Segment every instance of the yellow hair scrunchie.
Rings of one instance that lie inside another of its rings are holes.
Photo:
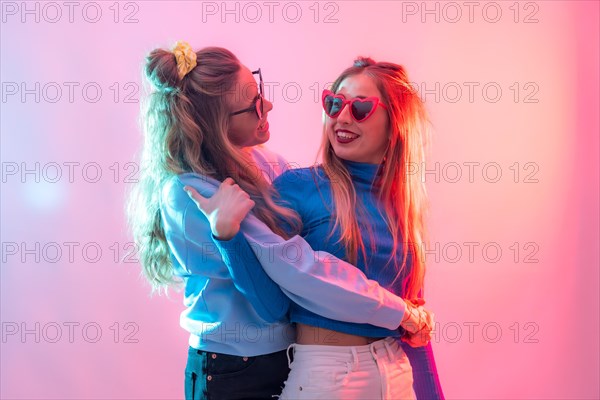
[[[173,51],[176,58],[178,74],[180,80],[192,70],[197,64],[197,56],[196,54],[188,43],[184,41],[178,41]]]

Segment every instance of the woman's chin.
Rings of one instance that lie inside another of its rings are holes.
[[[268,130],[264,131],[258,131],[255,137],[256,137],[257,145],[260,144],[266,143],[270,138],[270,131]]]

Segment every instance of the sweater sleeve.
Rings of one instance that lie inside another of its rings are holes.
[[[432,348],[431,342],[422,347],[411,347],[408,343],[401,341],[401,345],[408,357],[413,371],[413,388],[416,394],[418,400],[445,400],[438,374]]]
[[[265,296],[261,303],[268,304],[276,301],[263,294],[258,282],[264,282],[263,277],[255,278],[254,275],[263,271],[280,287],[283,293],[293,301],[304,308],[327,318],[354,323],[365,323],[390,329],[397,329],[404,315],[406,306],[404,300],[385,289],[376,281],[368,279],[365,274],[354,266],[322,251],[314,251],[302,237],[296,235],[287,241],[275,234],[262,222],[250,213],[242,223],[240,231],[252,251],[256,256],[256,261],[235,263],[238,268],[247,268],[247,272],[237,271],[238,278],[243,275],[254,282],[246,282],[245,287],[258,291],[252,296]],[[240,239],[239,235],[235,240],[223,241],[213,238],[218,248],[223,252],[231,254],[240,253]]]
[[[290,306],[291,301],[280,288],[265,272],[244,236],[239,232],[232,240],[224,241],[219,240],[213,235],[212,237],[231,275],[236,287],[247,299],[261,318],[268,322],[275,322],[284,318]]]
[[[210,186],[197,177],[190,174],[181,179],[177,176],[171,179],[163,186],[160,208],[163,227],[170,251],[174,269],[176,274],[183,277],[193,275],[219,279],[228,279],[229,274],[222,260],[217,248],[212,242],[209,222],[184,191],[183,186],[187,184],[193,187],[205,196],[212,194]]]

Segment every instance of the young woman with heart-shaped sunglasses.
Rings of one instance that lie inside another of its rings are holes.
[[[422,246],[426,239],[424,217],[427,199],[424,184],[416,174],[410,174],[407,169],[411,162],[422,163],[427,130],[427,122],[424,104],[410,85],[406,71],[399,65],[360,58],[337,78],[331,90],[323,92],[322,101],[326,117],[321,149],[322,165],[287,171],[273,181],[281,202],[298,212],[302,225],[298,230],[287,226],[290,235],[299,234],[316,250],[328,252],[357,266],[364,274],[398,295],[422,305],[425,260]],[[296,264],[300,270],[310,270],[294,242],[295,236],[280,247],[271,236],[259,235],[260,241],[247,232],[238,233],[239,221],[216,243],[224,254],[246,254],[242,262],[228,261],[237,276],[248,277],[241,285],[245,293],[249,293],[255,307],[279,303],[255,281],[264,269],[291,299],[289,315],[297,327],[297,342],[289,347],[291,371],[280,399],[322,398],[335,399],[386,399],[443,398],[427,329],[413,331],[405,324],[398,329],[381,327],[328,316],[324,312],[335,299],[327,303],[315,284],[312,301],[307,303],[297,290],[305,283],[302,274],[287,265]],[[209,199],[194,195],[200,208],[217,219],[229,208],[236,209],[235,201],[226,206],[216,197]],[[432,314],[425,312],[424,317],[432,326]],[[224,230],[212,229],[217,237]],[[316,302],[322,309],[310,309]],[[254,220],[250,214],[244,223]],[[341,271],[329,270],[329,276]]]

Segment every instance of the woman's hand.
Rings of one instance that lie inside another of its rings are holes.
[[[412,347],[419,347],[427,345],[431,339],[431,332],[434,326],[433,313],[423,307],[426,302],[422,299],[416,299],[414,300],[405,300],[407,307],[405,317],[400,326],[404,328],[406,332],[404,336],[401,339]]]
[[[215,194],[211,198],[206,198],[201,195],[193,188],[185,185],[184,189],[201,211],[202,211],[209,221],[213,235],[220,240],[229,240],[235,236],[239,230],[242,221],[255,204],[248,194],[243,190],[230,178],[226,178],[221,184]]]

